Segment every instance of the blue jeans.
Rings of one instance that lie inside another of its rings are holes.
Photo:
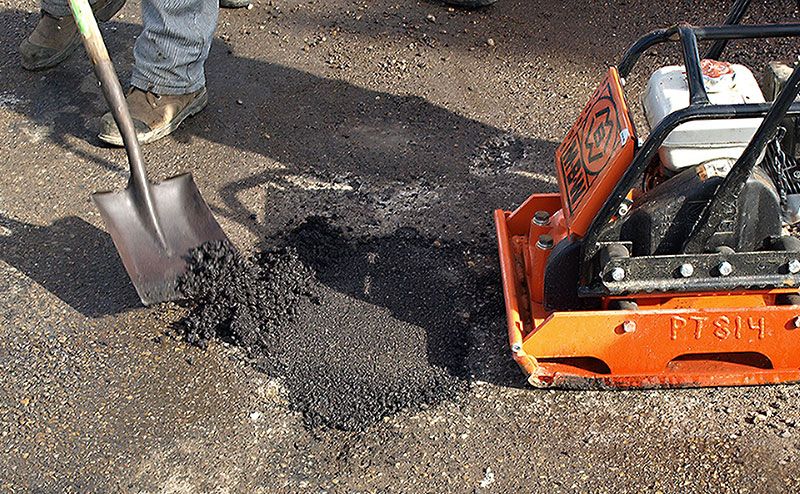
[[[135,42],[134,51],[135,61],[131,77],[131,86],[158,94],[185,94],[193,92],[205,86],[204,64],[208,56],[218,19],[218,0],[141,0],[143,31]],[[58,17],[71,15],[67,0],[41,0],[41,8],[50,14]]]

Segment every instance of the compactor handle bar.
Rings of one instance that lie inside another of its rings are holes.
[[[690,58],[697,58],[697,41],[727,41],[733,39],[749,39],[800,36],[800,23],[748,25],[727,25],[699,27],[682,23],[669,28],[652,31],[637,41],[625,54],[618,65],[618,70],[621,77],[627,77],[643,52],[654,45],[671,41],[681,41],[685,49],[694,50],[695,56]],[[714,57],[705,56],[707,58],[717,58],[719,54]],[[690,39],[681,39],[685,36]]]
[[[588,228],[582,246],[582,260],[589,261],[598,252],[605,233],[611,227],[610,222],[619,211],[625,196],[655,156],[660,146],[672,130],[682,123],[703,118],[731,119],[761,117],[767,114],[774,104],[710,105],[703,83],[697,41],[785,37],[800,37],[800,23],[783,24],[749,25],[733,25],[698,27],[682,24],[652,32],[639,39],[628,51],[622,59],[618,67],[621,78],[628,76],[640,55],[648,48],[660,43],[679,41],[681,46],[690,94],[690,105],[667,116],[655,127],[641,148],[637,150],[633,160]],[[800,103],[793,103],[782,111],[774,111],[769,125],[760,126],[750,143],[765,142],[764,135],[772,136],[779,121],[786,115],[800,115]],[[798,92],[798,88],[787,85],[786,89],[794,93],[788,101],[793,101]],[[588,273],[584,272],[584,281]]]

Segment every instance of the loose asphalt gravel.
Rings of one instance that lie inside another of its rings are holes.
[[[0,344],[0,492],[756,492],[793,492],[800,489],[800,388],[794,386],[617,392],[538,390],[528,387],[509,355],[491,212],[496,208],[513,209],[534,192],[555,191],[552,153],[607,70],[642,33],[681,21],[708,25],[722,20],[733,2],[504,0],[472,12],[433,1],[254,0],[253,9],[223,10],[207,67],[210,105],[171,136],[143,148],[149,172],[158,180],[189,170],[242,258],[225,258],[223,248],[209,250],[195,281],[221,276],[222,282],[195,286],[197,302],[142,308],[88,194],[123,187],[128,176],[124,151],[101,146],[95,134],[105,106],[85,54],[79,50],[58,68],[37,74],[21,70],[17,48],[39,17],[33,0],[0,0],[0,43],[7,57],[0,59]],[[133,1],[101,28],[123,82],[130,75],[133,42],[139,33],[139,2]],[[796,42],[733,43],[725,53],[760,72],[766,60],[796,57]],[[796,2],[756,0],[745,22],[797,20]],[[643,58],[627,85],[634,108],[649,71],[675,56],[662,46]]]
[[[396,265],[422,259],[419,267],[433,271],[452,269],[443,253],[448,250],[413,238],[396,237],[387,242],[364,240],[359,249],[347,246],[340,234],[318,218],[313,218],[291,233],[292,239],[318,270],[319,279],[338,282],[340,291],[332,291],[315,280],[315,271],[301,262],[293,248],[260,253],[256,259],[246,260],[230,243],[212,242],[192,252],[192,269],[181,279],[180,290],[190,298],[191,312],[182,323],[185,340],[204,348],[212,338],[230,341],[244,350],[248,360],[258,369],[275,378],[287,389],[290,408],[301,412],[307,429],[330,428],[363,432],[379,420],[397,412],[453,399],[466,390],[465,353],[467,333],[463,322],[458,330],[424,306],[406,309],[435,329],[429,334],[417,324],[401,324],[375,313],[372,305],[343,297],[341,288],[357,280],[365,283],[353,297],[363,294],[368,302],[389,297],[410,277],[392,275]],[[418,290],[416,298],[423,297],[436,308],[443,301],[425,298],[426,290]],[[413,251],[414,257],[397,256],[397,246]],[[438,284],[430,284],[439,295]],[[463,300],[450,302],[468,306]]]

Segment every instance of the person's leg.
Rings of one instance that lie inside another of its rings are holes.
[[[142,11],[143,31],[135,43],[134,52],[135,61],[131,78],[131,86],[158,94],[184,94],[193,92],[205,86],[204,64],[208,56],[218,19],[218,0],[142,0]]]
[[[51,15],[51,16],[60,17],[70,16],[71,14],[69,4],[67,0],[41,0],[40,5],[41,10]]]
[[[200,111],[207,102],[204,67],[211,45],[218,18],[218,0],[142,0],[143,31],[135,43],[134,52],[135,61],[131,78],[131,90],[127,98],[140,142],[144,143],[153,141],[169,134],[186,118]],[[110,113],[102,117],[99,138],[109,144],[122,145],[122,139]]]
[[[32,70],[44,70],[55,66],[68,57],[81,42],[67,0],[41,0],[41,17],[34,31],[20,45],[19,50],[22,57],[22,64],[25,69]],[[98,21],[107,21],[124,6],[125,0],[96,0],[90,3]]]

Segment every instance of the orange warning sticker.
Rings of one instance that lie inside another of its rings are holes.
[[[614,187],[632,160],[635,146],[635,137],[616,68],[612,67],[581,114],[579,118],[557,150],[555,158],[563,207],[570,232],[582,236]]]

